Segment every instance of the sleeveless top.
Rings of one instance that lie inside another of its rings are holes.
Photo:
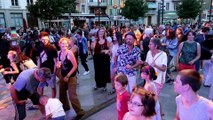
[[[176,104],[178,109],[179,115],[180,120],[210,120],[208,113],[208,104],[209,100],[205,98],[200,96],[199,100],[195,103],[193,104],[188,108],[186,108],[183,104],[182,100],[182,96],[180,95],[176,97]]]
[[[107,41],[105,40],[104,44],[99,44],[98,40],[97,42],[94,49],[94,54],[101,54],[101,50],[108,50],[109,49],[107,45]],[[104,53],[103,52],[103,54],[104,54]]]
[[[20,72],[15,74],[11,74],[9,75],[10,79],[12,79],[16,81],[16,80],[18,76],[22,71],[22,69],[20,67],[20,63],[16,63],[17,67],[19,71]],[[13,67],[11,65],[10,67],[10,71],[14,71]]]
[[[73,66],[72,62],[67,58],[67,54],[65,58],[65,59],[61,65],[61,73],[62,77],[64,77],[69,73]],[[74,77],[76,74],[76,69],[75,72],[69,77]],[[59,61],[61,61],[60,56],[61,56],[61,52],[60,51],[58,58],[59,56]]]
[[[189,64],[187,63],[194,59],[197,55],[197,43],[195,42],[190,43],[188,42],[183,42],[183,46],[181,51],[181,55],[179,59],[179,63],[180,62],[184,64]]]

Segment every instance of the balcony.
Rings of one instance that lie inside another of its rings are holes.
[[[148,8],[151,9],[157,9],[157,3],[153,2],[148,2],[147,5],[148,3]]]
[[[155,10],[150,10],[145,14],[148,15],[153,15],[157,14],[157,11]]]
[[[90,7],[98,7],[98,3],[99,2],[89,2],[88,5]],[[107,2],[101,2],[99,5],[101,7],[107,7]]]
[[[156,2],[156,0],[145,0],[148,2]]]

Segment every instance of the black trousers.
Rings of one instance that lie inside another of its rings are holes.
[[[84,54],[80,54],[81,63],[85,70],[85,71],[89,71],[89,69],[87,63],[86,64],[87,60],[86,61],[88,54],[88,53]]]

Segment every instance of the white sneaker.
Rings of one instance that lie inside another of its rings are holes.
[[[86,71],[82,74],[85,75],[86,75],[90,73],[90,71]]]

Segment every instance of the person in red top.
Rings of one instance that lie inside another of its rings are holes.
[[[122,73],[120,73],[116,75],[115,78],[115,87],[117,95],[116,102],[116,106],[118,114],[118,120],[122,120],[124,115],[125,115],[126,112],[128,112],[128,104],[127,104],[130,98],[130,95],[126,89],[126,87],[128,84],[128,79],[126,75]]]

